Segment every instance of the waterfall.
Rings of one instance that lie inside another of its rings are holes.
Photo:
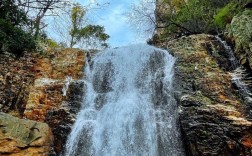
[[[142,44],[125,47],[117,48],[106,50],[96,55],[89,65],[86,66],[85,72],[86,76],[85,81],[85,93],[82,108],[77,117],[76,121],[68,138],[65,154],[67,156],[162,156],[183,156],[184,154],[180,137],[180,132],[178,122],[178,117],[177,106],[173,96],[172,82],[173,76],[173,67],[175,60],[167,51]]]
[[[245,103],[252,103],[252,100],[250,91],[247,86],[247,84],[242,80],[247,76],[246,71],[243,67],[240,66],[239,61],[235,58],[234,53],[232,49],[227,43],[227,42],[222,40],[220,37],[216,36],[214,37],[220,42],[221,42],[225,49],[227,54],[228,54],[231,65],[234,70],[230,73],[232,77],[232,81],[236,86],[238,89],[241,96]]]

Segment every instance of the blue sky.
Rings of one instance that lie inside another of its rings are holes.
[[[87,16],[91,21],[92,23],[101,25],[105,27],[106,33],[110,35],[109,43],[111,47],[115,47],[142,42],[145,42],[146,39],[138,36],[140,36],[137,32],[133,30],[132,25],[130,25],[126,15],[125,14],[130,11],[130,8],[133,3],[136,3],[140,0],[93,0],[94,3],[105,4],[105,3],[109,3],[110,4],[106,5],[101,9],[91,10],[87,15]],[[83,4],[83,0],[78,0],[79,3]]]
[[[133,44],[146,42],[147,38],[151,36],[136,28],[137,26],[130,24],[129,19],[127,14],[131,13],[131,6],[138,3],[143,0],[74,0],[76,1],[84,6],[88,6],[87,8],[94,8],[89,10],[88,10],[86,15],[89,24],[97,24],[105,27],[105,31],[110,37],[108,41],[110,47],[115,47],[124,46],[129,44]],[[63,16],[56,16],[53,18],[47,18],[49,24],[46,30],[48,31],[49,37],[59,42],[69,42],[69,37],[70,23],[71,23],[69,15],[66,15],[69,17]],[[96,4],[103,6],[98,9]],[[90,3],[94,5],[90,7]],[[141,28],[145,26],[140,25]]]

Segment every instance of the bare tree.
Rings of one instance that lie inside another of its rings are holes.
[[[89,48],[94,49],[101,48],[100,44],[104,42],[102,41],[97,40],[97,37],[92,36],[94,35],[89,35],[83,38],[76,37],[79,35],[81,28],[84,28],[91,25],[92,22],[87,18],[86,13],[88,13],[92,12],[92,18],[97,10],[102,9],[108,6],[110,4],[108,3],[101,3],[101,4],[94,1],[95,2],[86,3],[86,5],[74,4],[73,4],[62,9],[59,16],[54,16],[53,24],[51,29],[53,29],[54,34],[54,38],[60,42],[63,45],[67,47],[74,47],[85,48],[85,49]],[[77,12],[73,12],[73,8],[75,8]],[[74,17],[77,19],[73,20],[73,18]],[[104,47],[106,46],[101,45]]]
[[[126,13],[126,17],[127,17],[129,22],[137,32],[144,32],[148,34],[152,34],[157,25],[155,17],[155,0],[140,0],[138,3],[134,4],[132,4],[130,12]]]
[[[33,21],[31,26],[31,30],[34,34],[35,38],[36,37],[38,36],[40,31],[48,25],[44,23],[43,24],[42,19],[46,16],[58,16],[59,9],[60,10],[64,8],[68,5],[70,5],[72,1],[70,0],[18,0],[18,6],[22,8],[25,12]]]
[[[173,25],[174,26],[187,32],[192,33],[189,29],[180,24],[176,22],[175,17],[175,15],[178,10],[178,2],[182,3],[182,5],[186,5],[186,0],[174,1],[176,0],[165,0],[167,1],[161,0],[140,0],[140,2],[136,4],[132,5],[130,12],[127,15],[129,21],[135,29],[139,32],[147,32],[148,34],[152,33],[153,34],[154,33],[156,29],[163,29]]]

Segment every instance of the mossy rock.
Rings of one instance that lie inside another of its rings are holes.
[[[251,56],[252,50],[252,10],[248,9],[245,10],[237,15],[233,18],[228,30],[229,34],[229,37],[233,38],[235,42],[235,53],[238,58],[239,58],[240,62],[244,64],[247,62],[248,62],[251,69],[252,69],[252,54]]]

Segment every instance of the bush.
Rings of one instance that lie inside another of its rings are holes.
[[[232,2],[228,4],[217,12],[217,15],[214,17],[214,21],[217,27],[221,29],[225,29],[226,26],[229,22],[230,24],[233,17],[239,10],[237,10],[237,4],[236,4]]]
[[[26,51],[34,50],[36,47],[36,45],[34,37],[30,34],[22,30],[21,28],[15,27],[9,22],[3,19],[0,19],[0,43],[1,51],[7,51],[12,53],[16,55],[22,55],[23,52]]]
[[[1,0],[0,3],[0,52],[3,51],[7,51],[13,53],[17,55],[22,55],[23,51],[34,50],[36,47],[35,40],[33,36],[33,35],[28,32],[25,31],[25,28],[29,27],[30,21],[25,14],[24,11],[19,9],[15,2],[17,1],[13,0]]]
[[[56,48],[60,47],[58,43],[55,41],[51,39],[45,39],[45,44],[50,48]]]
[[[232,1],[233,0],[190,0],[186,1],[180,0],[176,0],[168,1],[164,0],[164,4],[165,3],[170,6],[166,8],[168,8],[165,16],[164,14],[162,21],[166,21],[165,25],[167,25],[164,32],[164,36],[168,36],[167,35],[172,37],[176,36],[180,36],[182,34],[188,34],[207,33],[214,34],[218,32],[218,30],[215,22],[213,17],[215,16],[218,9],[222,8],[226,5]]]

